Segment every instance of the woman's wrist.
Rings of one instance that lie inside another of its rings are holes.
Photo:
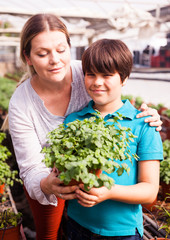
[[[47,195],[48,195],[52,193],[50,192],[48,187],[47,186],[47,178],[43,178],[40,182],[40,187],[43,193]]]

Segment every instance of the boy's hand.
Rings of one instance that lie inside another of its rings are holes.
[[[85,207],[92,207],[99,203],[104,201],[108,199],[109,199],[109,191],[106,187],[94,188],[93,188],[89,191],[85,191],[82,183],[81,185],[80,183],[79,187],[80,188],[76,190],[76,194],[77,198],[79,204]]]
[[[147,118],[146,117],[145,122],[148,122],[150,126],[154,126],[158,127],[156,129],[157,131],[161,131],[162,127],[161,128],[162,122],[160,119],[160,116],[157,111],[156,109],[148,107],[145,103],[143,103],[140,108],[140,111],[143,111],[136,116],[138,118],[151,115],[152,116]]]

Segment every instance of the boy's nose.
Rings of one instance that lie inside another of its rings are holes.
[[[94,85],[98,86],[103,84],[103,79],[100,77],[96,77],[95,82],[94,80]]]

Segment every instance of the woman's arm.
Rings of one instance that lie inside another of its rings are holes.
[[[20,173],[20,176],[23,181],[25,187],[30,197],[37,200],[42,204],[49,204],[49,201],[43,193],[40,188],[40,183],[41,179],[49,175],[50,171],[42,162],[43,156],[40,152],[41,152],[41,146],[36,132],[34,128],[33,122],[31,120],[28,116],[28,114],[23,111],[21,106],[17,104],[10,103],[9,110],[9,128],[16,157]],[[55,205],[57,204],[57,199],[53,196],[52,204]]]
[[[157,160],[151,160],[147,161],[139,161],[138,164],[138,183],[134,185],[127,186],[121,185],[116,185],[116,184],[109,190],[105,187],[97,188],[93,188],[88,192],[84,191],[83,185],[81,183],[80,188],[81,189],[77,189],[76,192],[79,204],[80,204],[85,207],[91,207],[95,205],[108,199],[131,204],[147,204],[152,203],[155,199],[158,192],[159,186],[159,168],[160,162]]]
[[[157,111],[156,109],[150,108],[149,108],[144,102],[141,106],[140,110],[143,111],[136,116],[138,118],[140,118],[146,116],[150,116],[148,115],[152,116],[147,118],[146,117],[145,122],[148,122],[150,126],[154,126],[158,128],[156,128],[157,131],[161,131],[162,127],[161,128],[162,122],[160,119],[160,116]]]
[[[34,123],[32,118],[28,117],[29,113],[26,113],[19,104],[13,105],[11,102],[9,109],[9,122],[10,132],[18,165],[20,172],[20,176],[24,183],[24,185],[30,197],[40,202],[41,204],[46,205],[50,204],[57,206],[57,200],[56,195],[61,197],[60,193],[69,193],[71,194],[66,194],[65,199],[70,199],[75,198],[75,194],[73,193],[77,186],[65,188],[61,186],[60,180],[56,177],[56,173],[51,171],[51,169],[47,168],[43,162],[43,154],[41,153],[42,147],[35,128],[34,125],[39,123]]]

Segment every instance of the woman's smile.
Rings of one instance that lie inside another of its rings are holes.
[[[55,68],[49,69],[49,71],[53,73],[57,73],[61,71],[63,68],[63,66],[59,67],[57,67]]]

